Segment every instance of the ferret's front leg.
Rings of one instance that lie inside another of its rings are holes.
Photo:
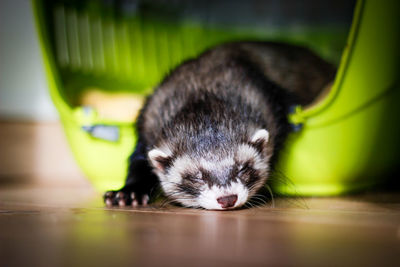
[[[129,166],[127,179],[125,185],[121,189],[114,191],[107,191],[104,195],[104,201],[107,206],[125,206],[130,205],[134,206],[143,205],[147,205],[153,192],[157,188],[159,183],[156,175],[152,172],[152,168],[149,164],[144,144],[139,140],[133,153],[129,159]]]

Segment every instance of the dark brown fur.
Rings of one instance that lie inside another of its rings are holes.
[[[138,143],[130,159],[130,166],[126,185],[121,190],[108,192],[104,199],[110,203],[117,204],[122,198],[115,193],[123,193],[123,200],[129,203],[133,199],[125,196],[133,192],[140,203],[140,195],[149,194],[158,181],[152,170],[147,156],[150,149],[162,147],[166,142],[173,150],[171,155],[158,162],[166,172],[174,158],[183,155],[188,155],[192,158],[211,158],[216,161],[225,157],[239,144],[246,143],[254,147],[268,159],[273,156],[269,164],[273,163],[291,128],[287,120],[289,107],[294,104],[308,105],[333,78],[335,73],[334,67],[324,61],[307,49],[301,47],[283,44],[266,42],[236,42],[222,45],[205,52],[196,59],[185,62],[168,75],[146,102],[137,121]],[[268,129],[269,139],[266,149],[263,144],[251,143],[249,138],[259,129]],[[208,183],[229,183],[229,173],[211,179]],[[191,187],[192,195],[196,195],[196,189]],[[211,175],[204,175],[210,180]],[[258,181],[253,181],[249,184],[254,184]],[[185,181],[180,186],[185,187]]]
[[[196,101],[202,100],[202,110],[207,108],[213,112],[217,123],[223,123],[227,110],[222,111],[218,108],[225,108],[224,103],[217,103],[223,99],[228,99],[234,104],[230,119],[232,121],[240,121],[247,118],[240,117],[247,113],[249,121],[256,118],[265,120],[262,124],[267,124],[273,139],[276,139],[277,130],[286,118],[289,104],[309,104],[333,78],[335,73],[334,67],[317,56],[306,48],[279,43],[265,42],[239,42],[222,45],[204,53],[198,59],[188,61],[179,67],[167,77],[148,100],[138,121],[138,131],[143,137],[149,146],[157,146],[159,142],[168,138],[168,142],[173,142],[176,137],[171,136],[178,132],[180,123],[185,124],[191,120],[189,116],[197,114],[191,112]],[[231,135],[244,136],[247,131],[239,126]],[[170,126],[174,134],[170,135],[166,129],[167,124],[175,124]],[[201,123],[198,118],[192,118],[193,123]],[[272,100],[278,107],[270,106]],[[276,85],[266,84],[265,79]],[[248,127],[252,122],[248,121],[244,127]],[[211,97],[220,95],[220,99]]]

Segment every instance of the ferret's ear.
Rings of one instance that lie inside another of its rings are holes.
[[[258,129],[253,135],[250,142],[259,152],[264,152],[269,140],[269,132],[265,129]]]
[[[165,172],[165,171],[170,165],[172,161],[172,158],[165,153],[159,149],[155,148],[148,152],[148,157],[153,167],[155,167],[158,171]]]

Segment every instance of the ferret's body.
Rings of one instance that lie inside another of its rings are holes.
[[[243,205],[267,180],[272,164],[290,129],[286,116],[291,104],[306,104],[312,101],[322,88],[332,80],[334,73],[334,68],[304,48],[274,43],[258,42],[240,42],[219,46],[202,54],[199,58],[185,62],[170,74],[148,99],[137,121],[138,144],[130,160],[130,167],[126,186],[117,192],[111,191],[105,195],[107,204],[145,204],[152,188],[159,183],[167,196],[186,206],[220,209],[234,208]]]

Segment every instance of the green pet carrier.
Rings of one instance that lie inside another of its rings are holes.
[[[92,184],[100,191],[119,188],[123,185],[127,170],[127,160],[135,145],[134,121],[145,95],[149,94],[165,74],[184,60],[194,57],[211,46],[232,40],[272,40],[304,45],[315,51],[324,58],[338,65],[338,72],[331,88],[307,107],[297,106],[289,118],[300,130],[290,135],[277,167],[277,174],[286,178],[272,179],[274,190],[283,194],[327,196],[368,188],[380,182],[383,175],[395,166],[400,146],[399,92],[400,2],[393,0],[360,0],[355,4],[348,1],[297,1],[205,1],[142,1],[136,0],[104,1],[55,1],[33,0],[34,10],[52,99],[58,110],[67,137],[76,160]],[[284,180],[292,182],[276,182]]]

